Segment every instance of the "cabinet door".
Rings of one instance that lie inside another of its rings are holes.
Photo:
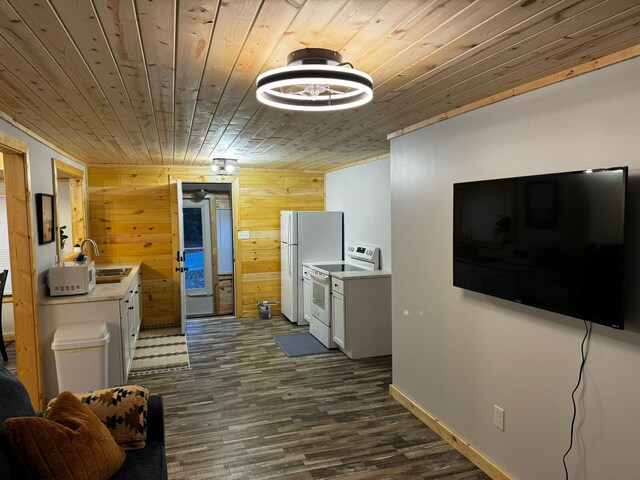
[[[346,348],[346,333],[344,296],[333,292],[331,305],[332,311],[332,327],[333,339],[341,348]]]
[[[123,378],[126,383],[133,356],[133,352],[131,352],[130,333],[131,324],[130,323],[130,311],[127,307],[120,320],[121,336],[122,340]]]
[[[304,318],[308,323],[310,320],[313,304],[313,300],[312,281],[305,279],[303,283],[304,287],[303,289],[304,307]]]
[[[138,323],[140,327],[143,318],[142,299],[142,283],[141,274],[139,273],[137,277],[136,286],[137,284],[137,302],[139,315],[138,316]]]

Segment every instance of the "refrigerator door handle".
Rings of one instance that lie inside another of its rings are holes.
[[[291,250],[291,246],[289,243],[288,248],[288,253],[289,259],[288,263],[289,269],[289,277],[291,277],[292,273],[292,257]]]
[[[289,213],[288,218],[288,241],[289,245],[291,245],[292,235],[292,229],[291,231],[292,225],[292,218],[293,214],[291,213]]]

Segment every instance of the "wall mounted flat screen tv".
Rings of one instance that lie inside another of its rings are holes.
[[[454,286],[532,306],[620,329],[624,329],[624,276],[625,207],[628,167],[613,168],[459,183],[454,184],[454,217],[453,250]]]

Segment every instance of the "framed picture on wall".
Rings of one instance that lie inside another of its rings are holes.
[[[36,196],[36,210],[38,229],[38,238],[39,244],[47,244],[53,242],[55,239],[55,228],[54,205],[54,195],[39,193]]]

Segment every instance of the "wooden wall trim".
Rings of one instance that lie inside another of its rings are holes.
[[[235,294],[234,299],[235,299],[233,313],[236,317],[240,317],[244,316],[243,288],[242,265],[242,250],[238,236],[238,231],[241,229],[240,226],[241,213],[240,208],[240,181],[237,177],[231,184],[231,202],[233,230],[233,253],[234,261],[233,265],[234,271],[234,279],[233,286]]]
[[[217,232],[217,206],[216,194],[212,194],[209,199],[210,235],[211,233],[211,265],[214,306],[214,314],[220,314],[220,298],[218,272],[218,255]]]
[[[388,140],[407,134],[414,131],[454,117],[501,101],[510,98],[581,75],[604,68],[608,66],[640,56],[640,45],[636,45],[612,54],[604,56],[595,60],[555,73],[485,98],[459,107],[439,115],[427,119],[387,135]]]
[[[54,167],[59,171],[66,173],[74,177],[80,178],[84,178],[84,171],[73,166],[61,160],[54,157],[52,159],[54,163]]]
[[[13,292],[14,324],[16,339],[16,359],[18,370],[18,377],[27,389],[34,408],[41,409],[44,405],[42,382],[38,316],[38,292],[34,240],[31,217],[32,213],[29,162],[26,153],[4,153],[5,162],[4,166],[8,219],[10,257]]]
[[[12,152],[21,153],[26,153],[28,148],[27,142],[14,137],[3,132],[0,132],[0,145],[2,145],[3,149],[8,149]],[[2,118],[2,112],[0,112],[0,118]]]
[[[406,394],[392,384],[389,388],[390,395],[397,401],[442,438],[482,470],[494,480],[513,480],[508,474],[497,465],[444,424],[427,411],[418,405]]]

